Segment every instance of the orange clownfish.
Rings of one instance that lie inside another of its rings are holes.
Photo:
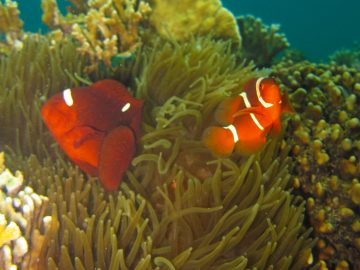
[[[286,92],[282,97],[278,86],[272,78],[253,78],[247,82],[244,87],[244,91],[237,96],[226,99],[220,103],[215,113],[215,119],[221,126],[213,126],[206,129],[203,135],[203,141],[212,152],[218,156],[229,156],[234,150],[240,154],[247,155],[257,152],[262,148],[266,141],[267,134],[274,136],[280,133],[281,129],[280,116],[282,112],[293,112],[287,97]]]
[[[115,190],[118,186],[124,173],[129,166],[135,152],[136,142],[139,138],[140,134],[140,124],[142,111],[143,101],[132,97],[124,85],[117,81],[108,79],[99,81],[89,86],[67,89],[51,97],[41,108],[41,114],[45,123],[60,146],[70,158],[75,163],[84,171],[89,174],[94,176],[98,176],[103,186],[109,191]]]

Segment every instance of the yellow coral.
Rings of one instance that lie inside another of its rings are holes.
[[[16,1],[6,0],[4,4],[0,0],[0,33],[5,33],[5,38],[2,39],[0,43],[0,54],[8,54],[14,48],[18,50],[22,48],[22,42],[23,36],[22,32],[23,22],[19,17],[20,11],[19,13],[18,5]]]
[[[114,57],[128,57],[138,48],[141,42],[140,40],[139,25],[147,16],[151,9],[149,5],[143,1],[125,0],[121,1],[111,0],[96,0],[88,1],[86,5],[81,7],[85,13],[81,13],[76,15],[70,13],[66,16],[62,16],[58,8],[56,0],[42,0],[43,15],[42,19],[49,27],[58,31],[59,29],[65,33],[70,33],[79,43],[78,51],[82,54],[90,57],[90,65],[87,69],[88,72],[95,71],[99,63],[103,63],[107,66],[111,66]]]
[[[7,223],[7,221],[4,215],[2,214],[0,214],[0,247],[1,247],[5,244],[9,244],[10,242],[11,241],[16,239],[20,237],[21,236],[21,232],[18,226],[13,222]]]
[[[0,32],[20,31],[22,29],[23,23],[19,16],[19,14],[18,5],[16,1],[6,0],[4,5],[0,0]]]
[[[224,8],[219,0],[195,0],[170,0],[166,1],[158,0],[154,0],[155,4],[151,18],[151,22],[155,27],[159,34],[167,38],[179,40],[185,40],[196,34],[204,35],[210,33],[217,37],[231,38],[234,41],[239,44],[241,41],[239,32],[236,21],[231,12]]]

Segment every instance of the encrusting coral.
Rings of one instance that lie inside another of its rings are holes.
[[[230,39],[238,45],[241,45],[241,37],[234,17],[232,13],[223,7],[220,0],[172,0],[166,1],[158,0],[154,0],[153,9],[150,20],[159,34],[167,39],[182,41],[188,39],[195,35],[206,35],[210,33],[216,37],[226,39]]]
[[[237,17],[237,22],[239,26],[242,39],[242,49],[240,52],[241,56],[250,60],[253,60],[258,66],[262,67],[266,66],[270,66],[274,57],[282,51],[290,46],[285,34],[279,33],[280,25],[276,24],[272,24],[269,26],[265,25],[260,18],[256,18],[253,16],[247,15],[249,16],[241,16]]]
[[[47,198],[33,192],[32,188],[23,186],[23,176],[18,170],[14,176],[4,165],[4,152],[0,153],[0,237],[0,269],[16,269],[19,267],[25,269],[29,268],[34,269],[38,267],[38,257],[43,246],[44,236],[46,233],[46,226],[52,217],[46,217],[45,212],[47,208]]]
[[[351,266],[355,269],[360,268],[360,237],[359,214],[358,209],[360,202],[360,186],[359,182],[360,172],[360,122],[359,118],[360,80],[360,73],[355,69],[334,64],[314,64],[307,62],[294,63],[290,62],[283,62],[274,67],[274,75],[278,77],[281,83],[281,87],[289,92],[292,103],[297,113],[290,121],[289,137],[293,138],[292,154],[296,163],[292,172],[295,177],[294,186],[302,191],[307,200],[307,212],[316,235],[320,237],[317,246],[319,251],[318,260],[322,261],[323,267],[335,268],[337,266],[348,265],[347,269]]]
[[[130,57],[141,44],[139,23],[147,19],[148,13],[152,10],[146,2],[142,1],[125,0],[125,1],[108,0],[88,1],[86,5],[86,9],[79,14],[68,13],[66,17],[62,15],[57,6],[56,0],[42,0],[43,16],[43,22],[47,24],[50,28],[55,30],[52,34],[53,38],[60,39],[64,33],[73,36],[78,42],[77,51],[82,54],[88,57],[89,64],[86,71],[90,73],[98,69],[101,64],[110,67],[119,60]],[[83,5],[74,5],[85,9]]]

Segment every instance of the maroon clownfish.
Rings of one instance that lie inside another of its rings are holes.
[[[281,129],[280,116],[282,112],[293,112],[287,97],[286,93],[281,97],[279,87],[273,79],[260,77],[252,79],[247,82],[244,87],[244,91],[237,96],[226,99],[220,103],[215,114],[215,119],[223,127],[213,126],[206,129],[203,134],[203,141],[212,152],[218,156],[229,156],[234,150],[240,154],[247,155],[257,152],[262,148],[266,141],[267,134],[274,136],[280,133]]]
[[[94,176],[98,176],[102,184],[108,191],[115,190],[118,186],[125,172],[129,166],[135,152],[136,142],[139,138],[141,117],[143,101],[132,97],[124,85],[114,80],[108,80],[99,81],[87,87],[80,87],[71,89],[67,89],[53,96],[45,103],[41,109],[41,114],[45,123],[60,146],[70,158],[75,163],[84,171],[89,174]]]

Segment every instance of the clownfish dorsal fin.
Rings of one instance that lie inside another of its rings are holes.
[[[245,108],[238,111],[232,115],[234,119],[235,118],[239,116],[242,116],[246,114],[252,113],[256,115],[264,115],[264,111],[263,107],[258,106],[256,107]]]
[[[286,90],[285,90],[281,97],[281,112],[290,113],[295,113],[295,112],[289,100],[289,98]]]

